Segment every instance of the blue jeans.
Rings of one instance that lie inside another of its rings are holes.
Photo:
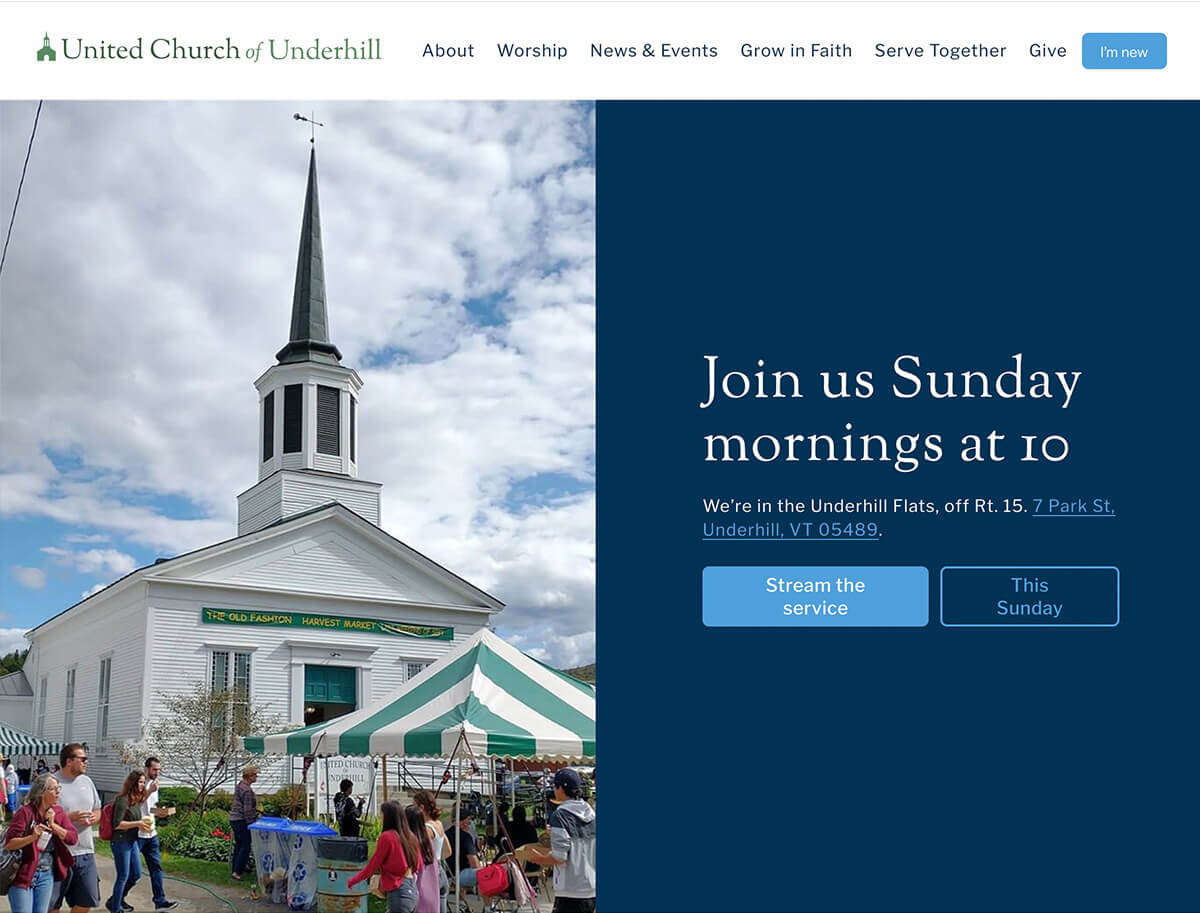
[[[158,838],[156,836],[147,838],[138,837],[136,843],[145,860],[151,882],[154,902],[156,907],[164,906],[168,902],[163,888],[163,872]],[[125,893],[128,894],[128,886]]]
[[[458,884],[463,887],[477,888],[478,882],[478,869],[472,868],[462,868],[458,874]]]
[[[112,894],[106,905],[108,909],[114,913],[119,913],[126,893],[141,878],[141,871],[136,837],[134,840],[118,841],[114,840],[111,844],[115,868],[115,875]]]
[[[232,872],[240,876],[245,872],[251,851],[251,843],[249,825],[243,820],[231,820],[234,837],[234,845],[232,857]]]
[[[8,897],[12,913],[47,913],[54,886],[53,870],[42,869],[35,871],[29,888],[18,887],[14,885],[9,888]]]

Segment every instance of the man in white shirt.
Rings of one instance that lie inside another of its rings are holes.
[[[178,902],[166,899],[164,888],[160,849],[157,834],[157,819],[166,815],[157,805],[161,764],[158,758],[148,757],[145,762],[146,796],[144,813],[154,817],[155,823],[148,832],[138,832],[138,847],[145,860],[150,876],[156,913],[163,913],[178,907]]]
[[[59,910],[65,900],[69,905],[71,913],[85,913],[90,909],[101,905],[99,882],[94,856],[94,839],[92,825],[100,820],[101,801],[95,786],[86,773],[88,761],[87,749],[80,743],[68,743],[60,753],[61,770],[55,775],[60,785],[59,805],[67,812],[78,833],[78,842],[68,847],[75,863],[64,880],[56,883],[50,906],[54,910]]]

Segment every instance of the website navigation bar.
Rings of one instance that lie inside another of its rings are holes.
[[[243,3],[227,22],[199,4],[172,4],[168,14],[156,4],[106,3],[104,14],[88,3],[8,3],[6,27],[0,35],[0,80],[7,90],[51,98],[171,97],[202,80],[207,97],[234,98],[274,94],[313,98],[363,98],[364,74],[373,98],[698,98],[1195,98],[1200,84],[1200,4],[1159,2],[1052,2],[987,7],[965,3],[706,3],[689,6],[653,1],[638,3],[445,3],[301,4],[281,20],[277,3]]]

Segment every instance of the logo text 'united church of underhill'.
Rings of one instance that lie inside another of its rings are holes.
[[[80,38],[62,38],[62,56],[68,60],[141,60],[148,58],[159,60],[245,60],[251,62],[268,59],[278,61],[377,61],[382,59],[381,38],[369,38],[356,41],[346,38],[332,43],[318,38],[298,41],[290,38],[271,38],[240,47],[228,36],[219,44],[191,44],[174,37],[159,37],[148,40],[139,37],[127,45],[108,41],[87,42]],[[55,61],[59,53],[53,48],[47,32],[37,53],[37,60]]]

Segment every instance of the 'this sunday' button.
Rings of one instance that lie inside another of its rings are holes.
[[[1119,623],[1119,570],[1113,567],[946,567],[941,570],[941,621],[944,626],[1028,626],[1049,627],[1114,626]]]
[[[703,569],[702,619],[708,627],[907,627],[927,625],[929,612],[928,573],[926,567],[726,567],[716,566]]]

